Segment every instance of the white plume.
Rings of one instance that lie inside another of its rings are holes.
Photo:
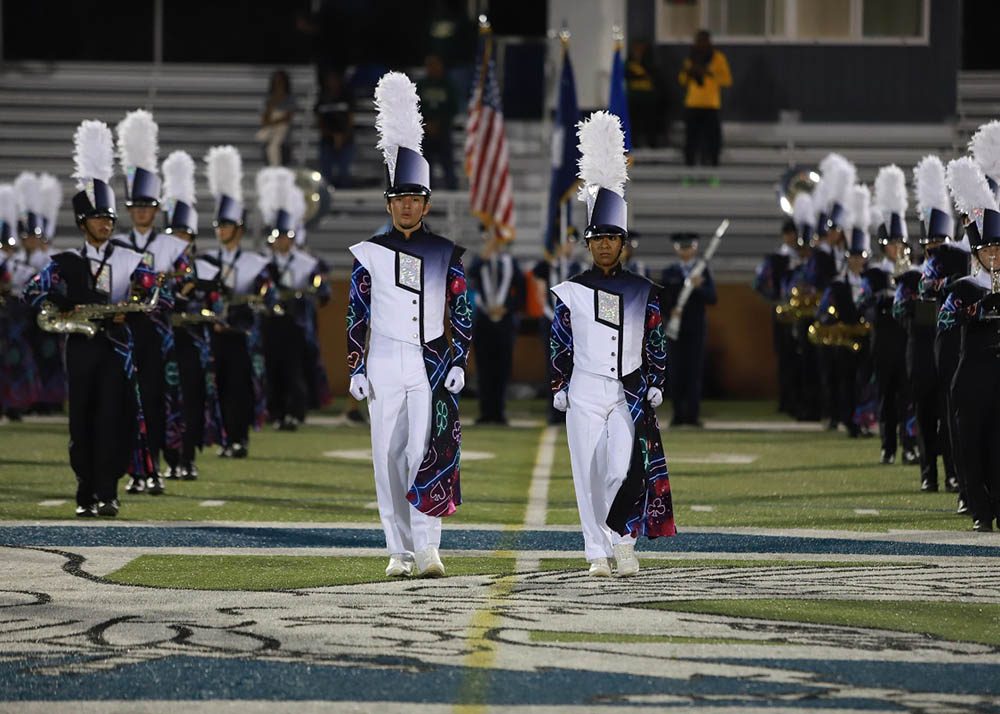
[[[151,113],[141,108],[127,113],[125,117],[119,122],[116,128],[118,156],[121,167],[125,171],[132,167],[139,167],[155,174],[157,167],[158,141],[158,127]]]
[[[880,209],[875,204],[870,204],[870,216],[871,220],[869,226],[876,229],[884,224],[884,217]]]
[[[205,158],[206,166],[206,173],[211,194],[217,197],[224,194],[239,202],[243,202],[243,192],[242,188],[243,174],[241,155],[236,147],[229,145],[211,147]]]
[[[820,167],[826,188],[827,205],[820,208],[829,207],[835,202],[846,208],[848,203],[850,190],[856,181],[857,177],[856,167],[840,154],[831,153],[821,161]]]
[[[297,225],[303,218],[305,211],[305,201],[303,193],[295,184],[295,175],[292,170],[282,167],[265,167],[258,172],[256,178],[256,185],[259,209],[266,224],[271,225],[275,223],[278,211],[283,208],[293,218],[293,225]]]
[[[53,228],[56,224],[59,210],[62,202],[62,187],[58,179],[50,173],[42,173],[39,178],[41,195],[41,202],[42,214]]]
[[[74,153],[75,171],[73,175],[78,181],[78,188],[82,190],[87,179],[97,179],[106,183],[110,182],[113,169],[113,163],[114,151],[111,131],[104,122],[93,120],[85,120],[79,126],[74,135]]]
[[[896,213],[905,218],[908,203],[906,181],[903,171],[894,164],[880,167],[874,183],[874,201],[879,208],[885,220],[889,220],[890,214]]]
[[[602,187],[623,197],[627,174],[627,160],[624,143],[624,134],[618,117],[606,111],[596,111],[587,119],[578,124],[579,149],[581,156],[578,162],[580,179],[583,181],[579,197],[582,201],[597,194],[596,187]]]
[[[182,201],[193,208],[196,200],[195,183],[195,163],[191,156],[185,151],[173,151],[162,163],[163,183],[163,193],[165,198],[177,201]]]
[[[14,182],[14,186],[17,196],[19,211],[29,211],[41,215],[42,202],[39,177],[35,173],[29,172],[22,172],[16,178]]]
[[[0,222],[7,224],[15,235],[17,231],[18,212],[17,205],[17,196],[13,185],[9,184],[0,184]]]
[[[950,215],[952,206],[945,180],[945,168],[939,157],[935,155],[929,155],[924,157],[918,162],[913,171],[917,209],[921,214],[935,208]]]
[[[815,214],[812,195],[804,192],[799,192],[795,197],[793,205],[793,220],[800,231],[804,225],[814,226],[815,222]]]
[[[869,188],[864,184],[856,184],[851,188],[848,205],[848,210],[851,220],[850,226],[867,232],[871,223],[871,196]]]
[[[821,174],[820,178],[816,183],[812,192],[811,197],[814,214],[812,223],[815,224],[820,213],[825,213],[826,206],[828,198],[828,186]]]
[[[994,120],[979,127],[970,140],[969,147],[973,156],[985,174],[995,180],[1000,180],[1000,121]]]
[[[376,112],[375,128],[379,136],[377,148],[382,151],[386,163],[393,167],[396,158],[397,148],[403,146],[420,154],[423,135],[423,125],[416,85],[402,72],[387,72],[379,81],[375,88],[374,101]]]
[[[952,160],[948,163],[946,171],[946,180],[956,206],[961,213],[972,216],[975,212],[987,208],[994,210],[998,210],[997,200],[987,182],[984,174],[978,163],[967,156]]]

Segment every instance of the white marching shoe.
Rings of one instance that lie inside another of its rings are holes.
[[[608,558],[598,558],[591,562],[588,575],[592,577],[611,577],[611,567]]]
[[[394,554],[390,556],[389,563],[385,571],[386,577],[403,577],[410,576],[413,569],[413,565],[412,561],[406,559],[404,555]]]
[[[431,547],[415,553],[416,569],[418,577],[440,577],[445,575],[445,569],[436,547]]]
[[[617,577],[627,577],[637,574],[639,570],[639,563],[634,551],[634,545],[630,543],[624,543],[613,546],[614,558],[617,564]]]

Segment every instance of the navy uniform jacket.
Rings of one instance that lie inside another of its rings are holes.
[[[701,286],[693,290],[682,313],[681,334],[704,334],[707,328],[706,306],[717,304],[717,295],[710,269],[706,268],[702,275],[704,281]],[[684,266],[680,263],[673,263],[664,269],[662,280],[661,307],[664,319],[668,320],[678,301],[684,282],[694,265],[693,261],[690,265]]]

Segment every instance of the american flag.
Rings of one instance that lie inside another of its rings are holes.
[[[514,238],[514,203],[500,93],[496,77],[496,67],[492,37],[489,25],[481,27],[477,63],[478,81],[470,101],[465,148],[465,170],[470,182],[470,210],[488,230],[495,231],[504,242]]]

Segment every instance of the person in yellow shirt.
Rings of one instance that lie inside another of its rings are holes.
[[[724,54],[712,46],[710,34],[707,30],[699,30],[695,35],[693,47],[679,75],[679,83],[686,88],[685,107],[686,136],[685,149],[685,163],[690,166],[698,164],[717,166],[722,143],[721,124],[719,115],[721,106],[721,89],[732,85],[732,80],[729,65]]]

